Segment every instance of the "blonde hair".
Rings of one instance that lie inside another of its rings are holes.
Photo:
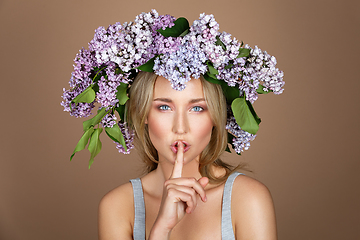
[[[201,153],[199,163],[199,171],[201,175],[209,178],[210,182],[223,182],[231,173],[237,169],[222,161],[219,157],[226,149],[228,136],[226,128],[227,114],[227,109],[226,100],[220,85],[211,83],[207,81],[201,75],[200,79],[202,84],[204,95],[214,126],[212,130],[211,138],[209,143]],[[146,121],[152,103],[154,86],[157,76],[156,74],[147,72],[140,72],[137,76],[130,88],[129,95],[130,98],[126,104],[128,125],[135,130],[134,144],[140,156],[145,161],[147,173],[157,168],[158,162],[158,154],[150,139]],[[226,174],[220,177],[216,176],[213,171],[213,167],[219,167],[226,170]]]

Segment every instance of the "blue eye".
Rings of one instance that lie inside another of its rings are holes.
[[[203,108],[199,106],[196,106],[191,109],[194,109],[192,110],[196,112],[200,112],[204,110]]]
[[[170,110],[170,107],[166,105],[162,105],[158,107],[160,110],[167,111],[165,110]]]

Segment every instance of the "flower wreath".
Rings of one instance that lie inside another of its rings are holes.
[[[100,105],[96,115],[92,118],[83,122],[83,134],[70,158],[70,161],[76,152],[85,149],[87,144],[91,154],[89,164],[89,169],[102,146],[99,137],[104,127],[106,134],[116,143],[118,151],[127,154],[133,147],[132,141],[134,135],[133,130],[128,128],[124,118],[125,104],[128,99],[127,92],[139,71],[152,72],[169,80],[173,88],[177,90],[183,90],[191,77],[199,78],[202,74],[207,81],[221,85],[228,105],[228,116],[226,128],[228,131],[229,143],[238,155],[243,151],[248,149],[259,127],[260,120],[251,104],[257,100],[259,94],[271,92],[275,94],[282,94],[284,85],[283,72],[276,68],[276,58],[256,46],[253,48],[238,41],[228,33],[219,31],[219,25],[215,20],[213,15],[201,14],[199,20],[195,20],[191,27],[185,18],[178,18],[168,15],[159,15],[155,9],[150,12],[137,15],[134,22],[116,23],[107,28],[101,27],[95,30],[95,35],[88,45],[89,49],[82,48],[74,59],[74,67],[69,84],[72,89],[64,90],[61,104],[71,116],[80,117],[88,117],[97,102]],[[231,153],[229,145],[226,150]]]

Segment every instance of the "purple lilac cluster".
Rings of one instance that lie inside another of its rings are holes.
[[[252,141],[255,139],[256,135],[247,132],[241,129],[239,125],[236,122],[235,118],[233,117],[229,117],[227,121],[226,129],[233,135],[235,136],[233,139],[232,145],[234,149],[237,153],[240,153],[246,150],[250,147],[250,141]]]
[[[246,45],[243,48],[250,49],[250,56],[246,57],[230,59],[232,65],[230,68],[226,68],[228,63],[222,65],[218,68],[219,74],[217,77],[224,80],[230,87],[238,86],[240,90],[240,96],[245,95],[247,100],[253,103],[258,99],[258,95],[257,90],[262,83],[264,91],[272,91],[276,94],[281,94],[283,91],[283,87],[285,83],[283,80],[283,72],[276,68],[276,57],[269,55],[266,51],[262,51],[256,45],[253,50],[250,46]]]
[[[126,122],[123,123],[119,122],[118,124],[123,135],[125,140],[126,148],[127,146],[127,151],[125,151],[125,148],[120,144],[116,142],[116,147],[120,153],[127,154],[129,154],[131,149],[135,148],[134,147],[133,142],[134,135],[134,132],[129,128],[128,127]]]
[[[175,17],[174,17],[170,15],[160,15],[158,18],[154,19],[154,23],[152,27],[153,33],[153,43],[149,49],[149,53],[150,52],[155,55],[170,53],[171,53],[178,50],[181,43],[181,37],[165,37],[156,30],[160,29],[164,30],[169,27],[170,28],[174,26]]]
[[[92,84],[92,80],[89,77],[94,65],[96,65],[94,55],[88,50],[82,48],[76,56],[74,60],[74,71],[72,72],[69,84],[72,89],[68,90],[67,91],[64,87],[63,92],[61,106],[63,106],[65,111],[69,112],[71,116],[80,117],[86,117],[90,115],[91,111],[94,107],[94,103],[80,103],[76,104],[72,102],[74,98],[80,94]]]
[[[126,82],[128,81],[124,76],[123,74],[115,74],[115,68],[116,68],[115,64],[111,62],[105,70],[105,71],[107,77],[103,76],[102,75],[98,83],[99,90],[97,94],[97,99],[98,103],[100,103],[102,107],[106,107],[115,106],[118,101],[117,96],[116,98],[117,88],[121,83],[122,82]]]
[[[116,124],[117,119],[115,115],[116,114],[109,113],[105,115],[101,121],[102,126],[105,127],[111,128],[112,127]]]
[[[186,82],[190,81],[191,77],[198,78],[207,71],[207,66],[204,62],[206,61],[206,57],[199,47],[194,45],[189,42],[186,42],[180,46],[178,51],[173,52],[175,53],[161,55],[155,59],[155,64],[153,68],[154,71],[157,75],[162,76],[170,81],[173,89],[180,90],[184,90]]]

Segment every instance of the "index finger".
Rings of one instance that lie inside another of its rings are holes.
[[[183,158],[184,152],[184,148],[183,143],[179,141],[177,145],[178,145],[176,157],[173,169],[173,171],[170,178],[180,178],[182,175],[182,171],[184,163],[184,156]]]

